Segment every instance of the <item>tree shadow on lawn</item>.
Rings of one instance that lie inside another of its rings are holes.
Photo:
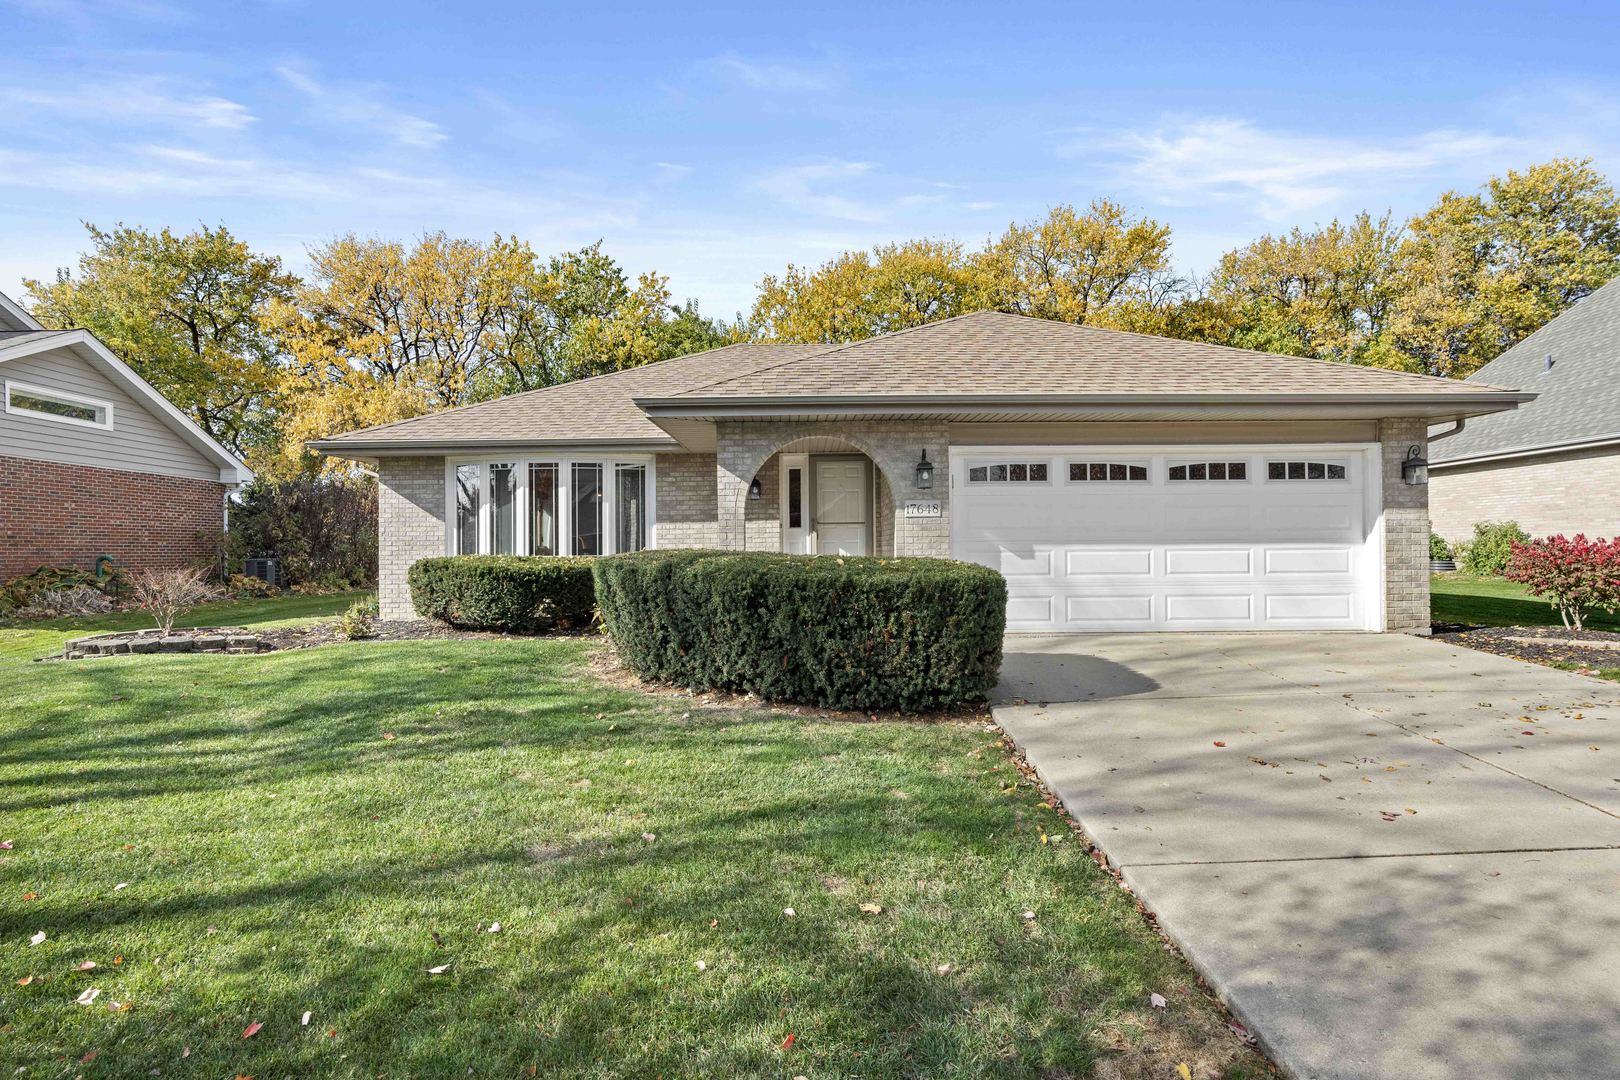
[[[65,975],[15,992],[13,1045],[39,1068],[97,1049],[96,1073],[136,1076],[189,1064],[206,1073],[484,1075],[760,1075],[1057,1075],[1082,1072],[1119,1045],[1122,1029],[1155,1031],[1169,1022],[1143,1006],[1148,989],[1167,991],[1186,975],[1077,845],[1035,847],[1028,801],[1006,794],[972,753],[990,740],[965,728],[929,727],[925,745],[900,745],[894,726],[825,724],[736,712],[679,714],[656,700],[602,688],[578,671],[576,646],[406,646],[386,653],[329,648],[317,655],[89,663],[54,683],[0,752],[9,812],[24,811],[37,845],[78,842],[59,812],[118,818],[114,802],[143,799],[154,819],[204,807],[193,850],[181,850],[114,901],[67,880],[107,872],[89,845],[27,909],[0,905],[0,936],[9,941],[49,925],[51,943],[0,964],[11,978],[122,950],[128,962],[113,974]],[[331,800],[301,798],[321,849],[283,833],[259,795],[333,777],[347,785]],[[72,1004],[88,984],[135,1006],[122,1014]],[[611,774],[627,758],[659,759],[658,780]],[[211,846],[241,834],[244,862],[211,864]],[[355,798],[372,798],[380,821],[355,823]],[[386,777],[407,773],[405,805]],[[225,792],[225,802],[161,798]],[[422,773],[443,773],[447,787],[434,793]],[[500,935],[477,931],[490,918],[506,923]],[[240,1032],[253,1021],[267,1024],[250,1042]]]

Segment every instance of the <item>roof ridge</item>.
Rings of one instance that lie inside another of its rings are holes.
[[[749,342],[733,342],[722,346],[674,357],[663,358],[643,364],[530,389],[485,400],[432,411],[373,426],[345,431],[323,438],[379,433],[429,417],[440,417],[482,407],[498,402],[507,402],[522,398],[537,396],[548,392],[606,380],[616,377],[646,371],[660,364],[669,364],[714,354],[744,346],[755,347],[767,343]]]

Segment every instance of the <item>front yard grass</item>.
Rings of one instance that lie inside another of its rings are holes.
[[[1499,578],[1474,576],[1458,573],[1444,573],[1431,576],[1431,617],[1434,622],[1489,626],[1562,626],[1558,613],[1546,601],[1529,595],[1521,585]],[[1595,630],[1620,631],[1620,618],[1597,612],[1587,620],[1587,627]]]
[[[1196,1078],[1269,1076],[1269,1067],[1239,1041],[1186,966],[1145,923],[1132,897],[1096,867],[981,722],[842,721],[703,707],[606,687],[588,669],[589,641],[572,640],[358,643],[255,656],[129,657],[48,665],[0,663],[0,828],[13,846],[0,856],[0,1060],[33,1076],[384,1076],[1173,1077],[1182,1061]]]
[[[285,594],[276,598],[232,600],[202,605],[176,619],[176,627],[225,626],[276,626],[314,618],[339,616],[355,602],[371,594],[360,591],[321,595]],[[42,620],[22,620],[0,621],[0,659],[31,659],[59,653],[65,640],[85,634],[149,628],[155,625],[150,615],[143,610],[125,610],[99,616]]]

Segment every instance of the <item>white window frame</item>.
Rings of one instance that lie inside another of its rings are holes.
[[[1044,485],[1049,486],[1053,484],[1053,463],[1051,459],[1019,456],[1015,457],[999,456],[994,458],[977,459],[972,462],[971,468],[984,467],[1005,466],[1009,468],[1016,465],[1044,465],[1047,469],[1047,478],[1043,480],[989,480],[973,480],[969,477],[965,482],[976,487],[1009,487],[1021,489],[1036,485]]]
[[[1318,455],[1311,457],[1292,455],[1279,456],[1267,455],[1262,462],[1262,483],[1280,483],[1292,485],[1311,484],[1339,485],[1350,482],[1353,476],[1354,462],[1349,458]],[[1298,462],[1309,466],[1312,462],[1326,465],[1336,465],[1343,468],[1345,473],[1344,477],[1298,478],[1290,479],[1286,477],[1274,479],[1269,474],[1271,464],[1278,463],[1285,465],[1292,462]]]
[[[111,431],[114,425],[114,406],[112,402],[84,396],[14,380],[6,380],[4,386],[5,413],[60,423]],[[94,408],[102,412],[104,421],[85,420],[48,413],[13,404],[12,397],[14,391],[38,398],[57,401],[66,405]]]
[[[1227,457],[1206,456],[1196,457],[1166,457],[1164,464],[1164,483],[1179,485],[1188,484],[1247,484],[1256,482],[1254,461],[1251,455],[1243,453],[1235,453]],[[1207,478],[1199,479],[1175,479],[1170,476],[1170,469],[1179,466],[1206,465],[1216,463],[1229,466],[1235,463],[1245,465],[1245,478],[1236,480],[1228,478],[1217,480]]]
[[[555,464],[558,468],[556,487],[559,555],[574,555],[573,516],[573,464],[595,464],[603,468],[603,527],[602,554],[617,554],[617,469],[621,464],[645,467],[645,493],[646,549],[657,548],[656,455],[572,452],[560,453],[513,452],[450,456],[445,459],[445,554],[474,554],[456,550],[456,471],[459,466],[479,465],[478,553],[489,553],[493,540],[493,503],[489,491],[491,465],[512,465],[517,487],[514,503],[514,548],[517,555],[527,555],[530,547],[531,506],[529,479],[531,464]]]
[[[1152,458],[1114,455],[1109,457],[1101,456],[1066,458],[1060,463],[1061,481],[1064,485],[1086,486],[1096,488],[1140,486],[1153,485]],[[1119,465],[1146,469],[1146,476],[1141,479],[1073,480],[1069,474],[1071,466],[1092,464]]]

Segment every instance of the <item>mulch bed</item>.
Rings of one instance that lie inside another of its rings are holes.
[[[1522,660],[1552,666],[1571,666],[1584,674],[1595,674],[1599,669],[1620,669],[1620,633],[1590,630],[1576,631],[1555,627],[1470,627],[1435,626],[1435,640]]]
[[[528,636],[496,632],[461,630],[446,624],[412,620],[378,621],[374,623],[375,634],[366,641],[407,641],[448,639],[471,640],[523,640]],[[277,651],[308,648],[341,643],[347,640],[339,633],[337,621],[323,622],[258,630],[257,634]]]

